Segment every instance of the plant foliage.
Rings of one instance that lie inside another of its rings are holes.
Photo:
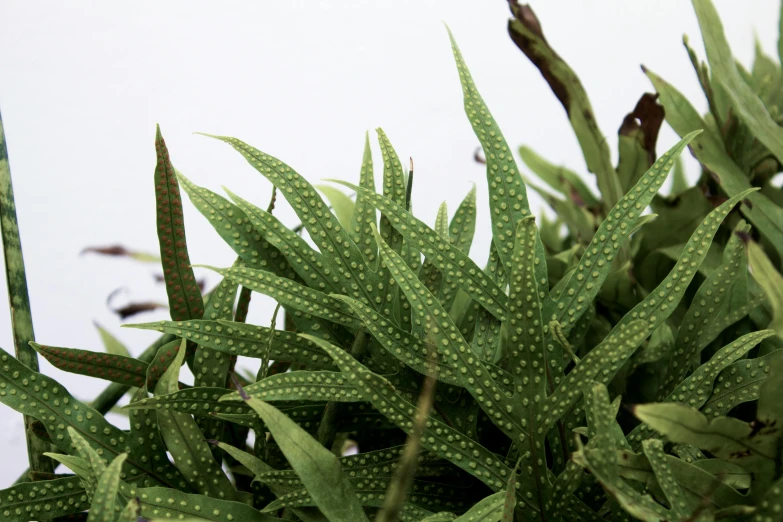
[[[289,164],[238,139],[210,135],[235,150],[285,198],[302,223],[290,229],[272,213],[227,190],[230,201],[176,172],[159,128],[156,137],[157,166],[154,175],[159,245],[171,320],[131,325],[162,334],[145,354],[136,359],[103,328],[107,354],[34,343],[6,155],[1,158],[3,235],[18,358],[0,352],[0,402],[28,417],[32,474],[0,494],[0,513],[7,522],[50,519],[88,512],[87,521],[106,522],[151,519],[332,522],[379,521],[644,521],[783,520],[783,408],[783,276],[783,191],[773,181],[783,162],[783,130],[779,127],[783,75],[778,63],[758,52],[751,72],[735,63],[710,0],[694,0],[710,64],[704,64],[688,49],[711,110],[704,118],[671,85],[647,70],[658,95],[644,94],[620,126],[616,167],[576,72],[553,50],[531,8],[511,3],[510,37],[541,72],[564,107],[600,192],[596,195],[579,174],[557,166],[525,146],[518,153],[545,187],[524,178],[511,149],[482,98],[450,32],[467,117],[484,152],[492,238],[488,252],[470,253],[476,226],[476,190],[471,190],[451,218],[444,203],[432,227],[411,212],[413,164],[406,170],[386,133],[377,130],[383,165],[381,194],[377,192],[369,136],[366,141],[358,182],[313,186]],[[238,257],[232,267],[211,268],[224,279],[202,298],[187,251],[180,188]],[[36,368],[36,351],[61,370],[112,381],[111,396],[86,405]],[[251,291],[275,300],[285,315],[284,327],[244,324]],[[102,415],[131,387],[129,432],[114,427]],[[684,177],[680,156],[688,147],[703,169],[694,187]],[[657,156],[657,134],[665,118],[682,140]],[[526,189],[542,193],[556,217],[532,216]],[[238,376],[233,370],[238,356],[261,359],[259,375]],[[178,380],[183,363],[194,371],[192,387]],[[672,194],[660,193],[673,170]],[[62,476],[50,473],[58,462],[67,468]],[[355,455],[343,451],[348,441],[359,448]]]

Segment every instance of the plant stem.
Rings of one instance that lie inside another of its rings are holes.
[[[8,154],[1,114],[0,116],[0,228],[2,232],[2,238],[6,280],[9,299],[15,356],[26,366],[34,371],[38,371],[37,354],[28,343],[35,340],[30,305],[25,269],[21,246]],[[25,432],[30,469],[36,472],[51,473],[54,469],[54,462],[42,454],[50,450],[51,445],[34,436],[31,429],[34,418],[24,415]]]

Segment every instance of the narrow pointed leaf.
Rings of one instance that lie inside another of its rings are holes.
[[[241,210],[245,213],[255,229],[264,239],[277,248],[301,278],[309,287],[323,291],[344,291],[344,287],[335,275],[332,263],[318,252],[311,248],[303,238],[285,226],[271,214],[253,205],[225,188],[228,194]]]
[[[107,330],[97,323],[94,323],[98,331],[107,353],[114,355],[118,355],[128,357],[132,357],[126,346],[115,337]]]
[[[722,189],[730,196],[734,196],[751,187],[746,175],[728,154],[722,141],[718,135],[709,130],[704,132],[694,138],[691,149],[697,160],[709,170],[717,175]],[[684,136],[693,131],[710,128],[682,94],[651,71],[645,70],[660,96],[659,100],[666,110],[666,119],[678,135]],[[743,213],[758,231],[764,235],[775,247],[779,255],[783,255],[783,208],[779,207],[761,193],[754,193],[747,196],[753,207],[743,206]]]
[[[349,230],[352,221],[355,203],[344,193],[331,186],[325,185],[315,185],[316,188],[324,194],[329,202],[336,217],[345,230]]]
[[[508,477],[512,470],[507,466],[494,454],[476,442],[466,437],[457,430],[435,419],[431,415],[426,424],[426,428],[421,440],[422,446],[440,457],[449,459],[457,466],[479,479],[494,490],[500,491],[505,488]],[[355,384],[368,401],[377,409],[405,432],[412,430],[416,409],[415,405],[401,397],[386,379],[372,372],[341,349],[323,340],[312,338],[313,342],[317,342],[325,351],[331,355],[343,373],[355,379]],[[524,501],[534,509],[529,499]]]
[[[502,519],[505,499],[505,492],[498,492],[487,497],[479,502],[464,514],[453,521],[455,522],[498,522]]]
[[[464,253],[439,235],[433,230],[402,207],[381,196],[364,192],[364,196],[389,219],[392,225],[398,230],[440,270],[446,281],[452,281],[496,316],[500,318],[505,317],[506,297],[498,286]],[[337,180],[328,180],[349,187],[361,194],[363,188]]]
[[[368,289],[367,282],[374,280],[373,274],[368,271],[359,250],[309,182],[285,163],[254,148],[235,138],[220,136],[209,136],[226,143],[242,154],[248,162],[278,188],[297,214],[322,254],[330,257],[336,267],[337,274],[352,296],[372,303],[372,294]]]
[[[621,198],[609,213],[606,220],[602,222],[564,288],[556,300],[556,320],[563,325],[564,334],[568,335],[571,329],[597,295],[603,283],[610,274],[613,261],[641,214],[661,187],[674,164],[674,160],[698,133],[694,132],[688,135],[672,148],[661,156],[628,193]]]
[[[356,328],[361,324],[353,315],[349,307],[321,292],[310,288],[286,278],[280,277],[264,270],[257,270],[245,267],[231,267],[222,269],[213,267],[206,267],[235,282],[254,291],[270,296],[282,305],[350,328]]]
[[[527,146],[523,146],[518,149],[520,156],[528,168],[549,186],[567,198],[572,198],[576,195],[585,206],[592,207],[599,207],[600,203],[578,174],[563,166],[557,166],[549,162]]]
[[[125,356],[77,349],[46,346],[31,342],[31,346],[54,366],[59,369],[72,373],[94,377],[130,386],[140,387],[144,385],[147,371],[149,365],[137,359]]]
[[[753,131],[755,137],[783,163],[783,129],[774,121],[758,96],[741,77],[733,58],[723,30],[723,26],[715,8],[710,0],[692,0],[700,26],[708,59],[712,72],[713,81],[718,82],[729,99],[733,113]]]
[[[368,520],[343,472],[337,457],[321,445],[293,421],[274,407],[258,399],[251,397],[246,402],[263,420],[288,461],[301,479],[317,505],[330,521],[339,522],[353,520],[357,521]]]
[[[713,391],[713,385],[720,372],[739,359],[763,340],[775,334],[770,330],[752,332],[725,346],[715,353],[706,363],[702,365],[678,385],[664,401],[680,403],[695,408],[701,408],[710,397]],[[627,437],[633,449],[637,449],[643,440],[655,434],[648,425],[641,424],[629,433]]]
[[[377,248],[370,225],[377,226],[377,215],[375,207],[366,201],[365,197],[361,194],[357,194],[349,234],[353,241],[358,247],[367,263],[371,267],[375,267],[377,258]],[[372,193],[376,192],[371,151],[368,132],[366,133],[362,163],[360,171],[359,186]]]
[[[236,493],[231,483],[222,470],[220,464],[215,461],[203,434],[193,418],[187,413],[164,410],[157,410],[157,419],[162,438],[177,467],[193,489],[207,496],[224,499],[233,499]],[[177,355],[156,386],[155,395],[169,394],[178,391],[179,371],[185,356],[185,339],[183,339]]]
[[[126,502],[133,498],[138,498],[140,502],[140,516],[146,519],[182,520],[192,518],[215,522],[279,522],[280,519],[260,512],[256,509],[243,503],[212,498],[202,495],[186,493],[173,489],[159,487],[143,488],[137,488],[121,483],[120,488],[120,495]]]
[[[723,263],[702,283],[678,329],[673,356],[669,362],[666,376],[658,396],[663,399],[672,387],[683,380],[692,367],[693,362],[703,348],[713,340],[721,331],[716,326],[741,304],[747,303],[747,266],[744,259],[742,245],[737,233],[749,231],[743,222],[738,225],[724,250]]]
[[[764,292],[771,307],[772,321],[767,327],[775,331],[779,338],[783,339],[783,277],[777,270],[758,243],[750,241],[746,244],[749,267],[754,278]]]
[[[356,402],[364,400],[350,380],[339,372],[300,370],[273,375],[243,388],[245,393],[263,401],[290,401],[294,400],[315,401]],[[232,401],[241,400],[239,392],[235,392],[224,397],[223,401]]]
[[[93,445],[102,450],[104,458],[111,458],[122,453],[130,451],[130,441],[127,434],[108,423],[98,412],[77,400],[54,380],[27,368],[8,354],[0,349],[0,402],[22,413],[27,414],[41,421],[57,447],[64,452],[70,451],[72,440],[66,428],[72,427]],[[181,482],[168,473],[168,468],[155,466],[151,463],[142,461],[131,453],[127,462],[128,480],[134,480],[142,476],[148,476],[159,483],[181,488]]]
[[[0,491],[0,515],[5,522],[25,522],[29,520],[39,520],[45,517],[49,518],[64,517],[82,512],[90,506],[87,494],[81,484],[81,478],[74,476],[52,480],[31,482],[25,482]]]
[[[262,358],[268,346],[270,360],[287,361],[304,364],[315,369],[334,369],[331,359],[315,344],[293,333],[260,326],[227,321],[206,320],[204,321],[186,321],[182,322],[164,321],[131,325],[126,326],[174,334],[195,342],[206,348],[227,354],[258,358]]]
[[[90,506],[89,515],[87,522],[114,522],[117,515],[115,508],[119,486],[122,466],[127,457],[127,454],[119,454],[111,463],[99,478],[97,484]]]
[[[713,393],[700,409],[709,417],[715,417],[726,414],[737,405],[758,399],[762,385],[768,376],[770,368],[770,362],[775,353],[775,351],[762,357],[737,361],[726,368],[719,374],[715,381]]]
[[[450,30],[447,28],[463,92],[464,106],[465,112],[482,147],[486,158],[486,175],[489,189],[493,240],[502,264],[509,271],[515,231],[518,221],[527,216],[531,215],[525,186],[513,156],[512,151],[478,91],[462,55]],[[546,276],[544,246],[539,242],[536,246],[536,256],[539,260],[537,280],[544,280]]]
[[[175,320],[197,319],[202,317],[204,311],[202,295],[191,267],[187,247],[182,206],[176,174],[169,158],[169,154],[158,125],[155,144],[157,155],[157,163],[154,176],[157,216],[157,227],[163,273],[165,281],[171,318]]]

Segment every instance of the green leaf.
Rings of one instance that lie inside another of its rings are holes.
[[[772,322],[767,326],[776,332],[779,338],[783,339],[783,277],[776,269],[763,250],[756,242],[751,240],[746,243],[748,261],[753,277],[766,295],[772,310]]]
[[[666,467],[681,492],[687,510],[692,513],[698,509],[707,506],[719,509],[747,502],[747,498],[726,483],[733,480],[728,478],[728,468],[739,476],[743,473],[741,469],[735,466],[728,467],[728,463],[715,459],[706,459],[691,463],[670,455],[664,455],[664,462],[658,464],[659,471],[666,475]],[[642,483],[648,490],[661,499],[665,496],[650,460],[646,456],[636,454],[626,450],[621,450],[616,452],[616,463],[621,477]],[[703,466],[703,462],[716,462],[718,466]],[[717,471],[718,476],[709,470]],[[647,442],[660,443],[656,440]],[[745,479],[749,476],[744,474]]]
[[[600,207],[601,203],[582,180],[578,174],[563,166],[557,166],[551,163],[526,146],[521,146],[518,150],[520,156],[529,169],[550,187],[569,199],[579,198],[583,204],[589,207]]]
[[[498,522],[502,519],[505,500],[505,492],[498,492],[487,497],[480,501],[464,514],[453,521],[455,522]]]
[[[94,377],[130,386],[140,387],[144,385],[147,372],[149,365],[137,359],[120,355],[68,348],[45,346],[31,341],[30,345],[56,368],[72,373]]]
[[[38,371],[37,353],[27,344],[35,339],[24,262],[18,225],[15,201],[3,122],[0,114],[0,232],[2,238],[5,272],[11,318],[11,324],[15,355],[23,365],[34,372]],[[52,462],[42,456],[51,446],[32,435],[31,427],[33,419],[26,415],[24,419],[30,470],[53,473]]]
[[[41,421],[57,447],[64,452],[70,451],[72,441],[67,429],[71,427],[94,446],[102,451],[103,458],[112,458],[122,453],[131,452],[127,462],[128,480],[133,481],[148,477],[155,482],[182,488],[181,478],[171,473],[171,466],[155,465],[137,458],[131,451],[131,442],[127,434],[108,423],[98,412],[74,398],[57,382],[39,373],[32,371],[0,349],[0,402],[18,411]]]
[[[719,458],[738,464],[750,472],[758,476],[771,476],[777,457],[774,450],[764,438],[755,436],[753,427],[747,423],[731,417],[719,417],[710,421],[699,410],[677,403],[659,403],[634,406],[633,412],[638,418],[660,433],[664,434],[671,442],[689,444],[708,451]]]
[[[349,187],[362,195],[388,218],[393,226],[399,231],[439,269],[446,280],[455,283],[499,319],[505,316],[506,308],[506,296],[498,286],[464,253],[402,207],[383,197],[366,191],[360,187],[338,180],[327,180]]]
[[[710,397],[713,391],[713,385],[720,372],[742,357],[764,339],[774,334],[771,330],[752,332],[718,350],[713,356],[679,384],[666,398],[664,402],[674,402],[686,405],[697,409],[702,407]],[[643,440],[653,435],[651,428],[642,423],[629,433],[627,438],[633,449],[637,449]]]
[[[345,296],[332,295],[333,297],[347,303],[358,317],[364,321],[364,326],[385,349],[388,353],[418,372],[425,375],[430,373],[431,364],[435,365],[437,377],[440,382],[449,384],[460,385],[460,381],[457,376],[453,365],[446,359],[438,357],[432,364],[429,358],[430,354],[435,348],[429,340],[420,338],[398,328],[380,314],[360,302]]]
[[[688,286],[697,273],[699,266],[707,255],[715,235],[720,225],[736,203],[756,189],[749,189],[726,201],[710,213],[695,230],[686,244],[678,261],[667,276],[650,294],[623,317],[614,327],[610,336],[623,328],[632,321],[639,319],[645,319],[649,334],[666,321],[685,294]]]
[[[156,141],[157,163],[154,176],[157,216],[157,227],[163,273],[165,281],[171,318],[175,320],[197,319],[202,317],[204,311],[203,300],[191,266],[187,248],[183,213],[176,173],[170,160],[168,150],[159,128],[157,125]]]
[[[196,208],[210,223],[223,240],[231,247],[247,266],[254,268],[267,270],[282,276],[291,278],[295,277],[295,273],[280,254],[279,250],[264,239],[253,228],[248,217],[239,207],[217,194],[194,184],[178,171],[177,175],[179,182]]]
[[[366,201],[365,197],[361,194],[357,194],[349,234],[354,243],[358,246],[368,266],[375,267],[377,256],[377,249],[370,225],[377,225],[377,216],[375,207]],[[359,185],[369,192],[375,193],[375,182],[373,172],[373,165],[368,132],[366,133]]]
[[[643,446],[643,450],[648,459],[657,480],[658,486],[662,489],[670,509],[671,516],[678,520],[683,520],[691,514],[687,508],[687,502],[681,485],[675,480],[672,469],[670,468],[667,457],[663,449],[663,444],[660,440],[654,439],[644,441]]]
[[[783,478],[779,478],[766,492],[759,503],[756,510],[753,514],[753,521],[776,522],[781,522],[783,519]]]
[[[628,359],[649,334],[646,322],[641,320],[634,320],[615,335],[608,335],[603,342],[591,350],[587,354],[565,377],[550,396],[546,400],[548,415],[551,419],[560,418],[573,407],[582,394],[581,387],[585,383],[597,381],[607,386],[617,371]]]
[[[193,362],[194,387],[226,387],[228,379],[228,374],[232,365],[232,356],[224,353],[206,348],[199,345],[196,349]],[[223,319],[232,319],[234,303],[237,293],[238,285],[225,278],[212,291],[206,303],[203,317],[210,320]],[[204,436],[209,439],[218,439],[222,438],[225,423],[211,419],[197,418],[196,421]],[[219,452],[213,451],[216,459],[220,458]],[[243,263],[239,257],[235,262],[235,265]],[[238,306],[238,310],[242,310],[242,301]]]
[[[125,507],[118,517],[116,522],[137,522],[139,515],[141,507],[140,501],[135,498],[131,498],[127,503]]]
[[[409,499],[403,503],[430,510],[451,509],[457,511],[462,511],[468,507],[467,502],[463,499],[468,492],[461,488],[454,488],[444,484],[417,480],[413,482]],[[373,507],[382,507],[388,492],[390,477],[348,479],[352,485],[358,501],[362,506]],[[304,507],[315,506],[314,500],[305,488],[283,494],[264,508],[264,512],[272,512],[284,508],[300,506]]]
[[[770,368],[770,362],[775,353],[775,351],[762,357],[737,361],[721,371],[715,381],[713,393],[700,409],[709,417],[715,417],[726,414],[737,405],[758,399],[760,392],[761,386],[766,379]]]
[[[709,130],[707,125],[697,112],[680,92],[650,71],[645,70],[660,96],[659,100],[665,107],[667,121],[681,137],[698,129],[707,129],[693,140],[691,149],[697,160],[707,169],[717,175],[721,186],[730,197],[747,190],[751,186],[746,175],[729,156],[722,141],[718,135]],[[742,206],[742,212],[759,232],[773,244],[779,255],[783,255],[783,208],[778,207],[764,195],[754,193],[747,196],[753,207]]]
[[[426,428],[421,440],[422,447],[431,451],[442,458],[448,459],[456,466],[466,471],[486,484],[491,488],[499,491],[504,488],[512,470],[501,461],[496,455],[473,440],[466,437],[457,430],[431,416],[426,423]],[[335,361],[343,373],[354,379],[354,383],[367,400],[381,413],[407,433],[412,429],[417,407],[399,395],[388,380],[372,372],[340,348],[320,339],[311,337],[312,341],[320,345]]]
[[[127,457],[127,454],[119,454],[111,463],[99,478],[90,505],[89,516],[87,522],[114,522],[119,506],[115,507],[120,480],[122,466]]]
[[[107,353],[114,355],[118,355],[126,357],[132,357],[132,356],[126,346],[115,337],[107,330],[102,327],[98,323],[94,322],[95,327],[98,331]]]
[[[613,261],[641,214],[661,187],[674,164],[674,160],[698,133],[694,132],[688,135],[672,148],[661,156],[628,193],[623,196],[612,209],[597,230],[564,288],[556,299],[556,316],[551,318],[561,323],[566,336],[598,294],[603,283],[611,272]]]
[[[9,488],[0,491],[0,514],[5,522],[23,522],[48,518],[63,517],[81,512],[89,508],[89,500],[79,477],[73,476],[51,480],[30,482],[24,482]]]
[[[692,0],[700,26],[709,63],[712,70],[713,82],[719,83],[730,102],[732,112],[752,130],[756,138],[765,146],[783,163],[783,131],[773,119],[758,96],[739,74],[723,30],[723,26],[711,0]]]
[[[206,135],[226,143],[242,154],[249,163],[277,187],[295,211],[322,254],[329,257],[336,268],[336,273],[354,298],[363,299],[372,305],[373,297],[367,283],[374,282],[374,275],[365,265],[361,254],[356,246],[309,182],[285,163],[254,148],[236,138]]]
[[[260,400],[269,401],[290,401],[294,400],[315,401],[356,402],[364,400],[357,390],[341,372],[300,370],[273,375],[244,388],[244,392]],[[222,401],[233,400],[241,400],[240,392],[235,392],[224,397]]]
[[[261,513],[255,508],[238,502],[217,499],[195,494],[189,494],[173,489],[159,487],[143,488],[137,488],[120,483],[120,495],[126,502],[133,498],[138,498],[140,502],[140,516],[147,519],[181,520],[193,518],[216,522],[280,522],[279,518]]]
[[[323,291],[334,291],[343,292],[344,288],[339,279],[334,276],[334,266],[329,260],[310,247],[305,240],[296,233],[286,227],[270,213],[255,206],[228,190],[224,189],[246,215],[256,231],[267,241],[278,249],[293,269],[309,287]]]
[[[346,522],[368,520],[343,472],[337,457],[319,443],[292,420],[272,406],[256,398],[248,397],[247,404],[256,411],[266,425],[288,461],[306,487],[316,504],[331,522]]]
[[[723,253],[723,264],[705,279],[693,299],[678,329],[674,353],[668,364],[667,372],[659,393],[659,398],[666,397],[672,387],[683,380],[693,366],[700,353],[720,332],[717,327],[729,314],[747,301],[747,266],[744,259],[742,245],[738,234],[747,233],[749,229],[742,220],[735,229]]]
[[[589,171],[596,175],[599,189],[606,204],[606,209],[611,208],[620,199],[622,192],[618,177],[611,163],[609,149],[604,135],[599,129],[588,97],[578,77],[570,67],[551,47],[543,35],[540,24],[530,6],[519,4],[510,4],[513,17],[508,24],[508,31],[512,40],[538,68],[565,109],[578,140]]]
[[[300,363],[314,369],[334,369],[331,359],[315,344],[294,333],[271,329],[266,327],[221,320],[187,321],[183,322],[163,321],[130,325],[124,326],[174,334],[195,342],[208,349],[231,355],[238,355],[255,358],[261,358],[269,345],[269,356],[270,360]]]
[[[340,224],[347,230],[349,230],[352,222],[355,204],[347,195],[331,186],[325,185],[315,185],[315,187],[325,195],[331,205],[332,209]]]
[[[243,404],[220,402],[220,398],[232,392],[226,388],[201,387],[191,388],[154,396],[149,398],[142,398],[127,405],[126,408],[130,410],[139,410],[162,409],[169,411],[188,413],[198,417],[211,417],[213,413],[242,414],[253,413]]]
[[[154,388],[159,379],[169,367],[177,355],[181,344],[180,340],[174,340],[163,345],[158,349],[150,363],[147,372],[147,380],[146,384],[147,388]]]
[[[474,131],[480,142],[486,158],[486,173],[490,199],[490,210],[493,240],[502,264],[506,270],[510,270],[510,259],[512,254],[514,234],[519,220],[531,214],[525,186],[509,146],[476,87],[462,55],[451,32],[447,27],[454,57],[463,91],[464,109]],[[540,240],[536,247],[536,256],[539,261],[536,280],[541,281],[545,280],[546,275],[545,254]]]
[[[601,484],[609,496],[618,502],[624,510],[639,520],[654,522],[662,522],[669,519],[666,510],[647,495],[640,494],[620,477],[615,455],[613,428],[616,424],[615,420],[616,410],[609,401],[607,389],[602,385],[594,385],[586,396],[590,414],[591,449],[581,447],[571,456],[574,461],[589,471]]]
[[[214,498],[233,499],[236,493],[231,483],[224,473],[219,463],[215,461],[210,448],[194,419],[187,413],[159,409],[156,414],[160,432],[166,447],[173,457],[175,465],[195,491]],[[156,385],[155,396],[173,393],[179,390],[178,382],[180,369],[184,360],[186,339],[183,339],[176,357]]]
[[[349,307],[337,300],[323,293],[286,278],[274,275],[270,272],[244,267],[217,268],[203,265],[199,265],[214,271],[226,278],[254,291],[270,296],[282,305],[323,319],[355,329],[361,324],[353,315]]]

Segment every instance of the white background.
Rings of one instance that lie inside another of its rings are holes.
[[[0,104],[8,143],[37,339],[46,344],[102,350],[93,322],[97,320],[139,354],[158,334],[120,328],[120,321],[106,308],[106,297],[120,286],[129,289],[119,300],[165,300],[165,289],[153,282],[156,266],[79,254],[84,246],[120,243],[137,250],[157,251],[153,185],[155,123],[160,123],[175,166],[196,183],[219,191],[222,184],[264,208],[271,192],[269,183],[228,146],[191,133],[198,131],[235,136],[287,162],[313,182],[332,176],[357,182],[365,130],[383,127],[401,157],[415,159],[414,209],[426,222],[433,222],[439,202],[446,200],[452,212],[475,181],[479,188],[479,228],[471,255],[483,265],[490,235],[483,167],[471,160],[478,143],[462,110],[461,92],[443,21],[452,28],[477,84],[512,147],[526,143],[548,159],[586,173],[583,160],[564,111],[537,70],[511,42],[505,29],[509,12],[505,1],[273,2],[53,2],[1,0],[0,5]],[[550,1],[533,3],[549,42],[576,70],[590,96],[599,124],[616,157],[616,130],[643,92],[653,89],[638,67],[642,63],[684,92],[702,110],[707,108],[680,38],[686,33],[704,58],[695,16],[688,2],[668,0]],[[750,66],[755,34],[768,54],[776,56],[778,3],[771,0],[716,1],[736,58]],[[185,197],[186,226],[192,263],[228,266],[234,255]],[[7,487],[27,466],[21,416],[0,405],[0,487]],[[66,374],[43,362],[42,371],[60,380],[78,399],[89,400],[106,385],[103,381]],[[269,302],[255,295],[249,321],[267,325],[272,312]],[[13,351],[9,317],[5,305],[0,312],[0,347]],[[658,140],[659,153],[674,144],[677,137],[665,126]],[[292,226],[296,215],[280,203],[275,213]],[[144,322],[167,317],[161,313],[136,316],[132,321]],[[214,274],[198,269],[212,287],[218,280]],[[531,194],[532,206],[539,210],[539,200]],[[124,426],[122,416],[110,416]]]

